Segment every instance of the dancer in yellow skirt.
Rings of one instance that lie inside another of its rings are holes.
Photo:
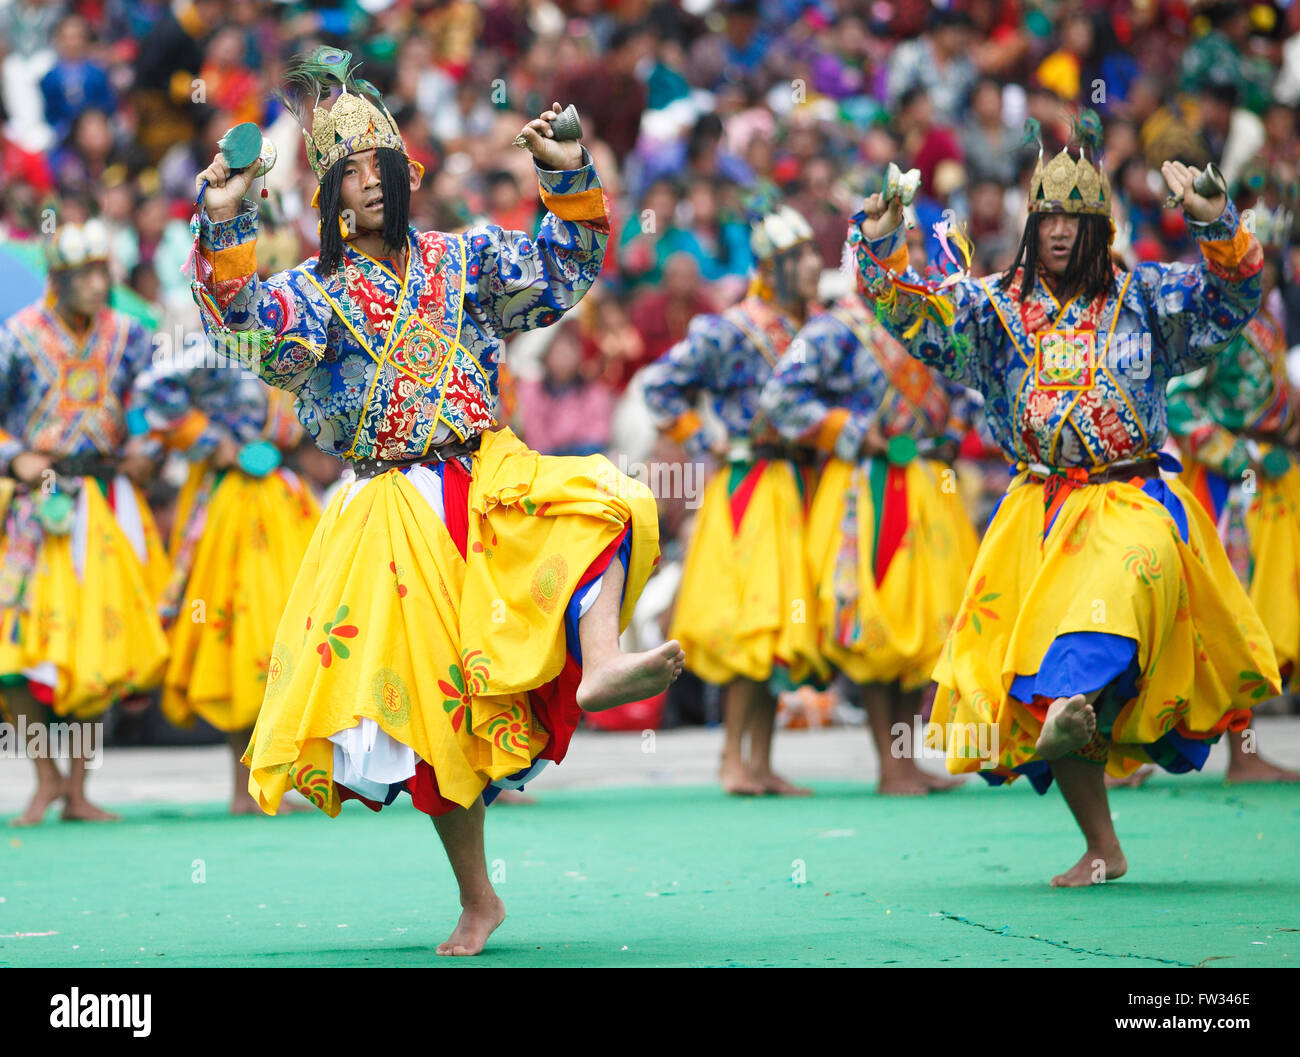
[[[762,410],[787,440],[815,446],[832,456],[821,472],[807,528],[807,548],[816,597],[815,618],[821,654],[861,689],[880,765],[880,793],[914,795],[957,784],[917,768],[913,731],[919,729],[921,697],[959,608],[978,542],[960,498],[952,462],[968,423],[966,390],[915,360],[881,327],[856,290],[805,324],[778,363],[762,394]]]
[[[1026,774],[1040,792],[1056,780],[1086,840],[1085,854],[1051,883],[1078,887],[1119,877],[1128,867],[1110,817],[1103,771],[1122,777],[1150,761],[1176,773],[1200,767],[1223,731],[1243,728],[1255,703],[1278,693],[1279,677],[1268,635],[1235,576],[1207,514],[1160,479],[1158,454],[1166,436],[1166,380],[1216,359],[1260,305],[1260,248],[1225,195],[1202,196],[1192,185],[1198,173],[1172,161],[1161,169],[1205,256],[1199,265],[1142,263],[1132,273],[1117,273],[1110,259],[1109,187],[1095,159],[1100,145],[1099,121],[1086,111],[1076,128],[1080,142],[1037,167],[1030,189],[1030,213],[1015,267],[999,279],[975,280],[957,275],[939,289],[905,268],[899,199],[872,195],[854,220],[863,292],[876,301],[879,318],[921,360],[984,395],[990,428],[1020,469],[991,521],[935,675],[939,688],[927,736],[945,747],[950,772],[976,771],[995,784]]]
[[[163,716],[178,726],[192,726],[196,715],[226,734],[233,753],[234,780],[231,813],[254,814],[259,808],[247,791],[248,771],[240,762],[261,706],[275,634],[293,582],[321,511],[309,489],[281,460],[299,446],[303,435],[287,393],[273,389],[236,365],[187,369],[183,363],[161,360],[136,379],[132,427],[154,433],[191,460],[191,473],[179,497],[170,548],[174,568],[159,608],[169,632],[171,655],[163,685]]]
[[[17,825],[38,824],[51,804],[64,799],[63,819],[106,821],[117,817],[88,802],[85,793],[86,768],[97,766],[103,723],[97,722],[114,702],[159,685],[168,650],[154,604],[167,576],[167,560],[143,495],[132,482],[150,478],[154,466],[144,451],[127,450],[126,416],[134,378],[149,364],[153,345],[139,324],[109,309],[108,231],[99,221],[82,225],[61,224],[47,248],[51,290],[46,302],[21,310],[0,329],[0,681],[10,714],[20,730],[43,732],[46,745],[65,741],[71,749],[70,773],[64,777],[51,755],[34,752],[38,788]]]
[[[1281,269],[1280,244],[1289,228],[1261,205],[1256,211],[1256,232],[1264,251],[1262,278],[1264,305],[1220,358],[1191,374],[1172,380],[1169,386],[1169,425],[1183,456],[1182,482],[1215,522],[1237,576],[1246,587],[1271,641],[1283,680],[1293,680],[1300,655],[1300,471],[1296,454],[1300,447],[1300,421],[1286,375],[1287,346],[1282,326],[1267,306]],[[1228,780],[1239,783],[1300,780],[1300,775],[1268,762],[1259,754],[1255,730],[1229,731]]]
[[[686,559],[670,633],[682,642],[691,668],[703,681],[724,686],[725,736],[720,778],[723,788],[731,794],[808,794],[772,771],[771,747],[776,715],[776,692],[826,674],[817,649],[813,590],[804,555],[804,524],[813,484],[815,449],[786,445],[758,410],[761,391],[814,301],[821,267],[806,220],[789,207],[763,203],[755,208],[751,245],[759,265],[749,296],[721,314],[695,317],[685,338],[644,371],[644,393],[655,423],[695,458],[714,453],[722,467],[705,488]],[[713,441],[695,406],[706,393],[726,432],[725,443]],[[748,759],[743,749],[746,732],[749,736]]]
[[[203,203],[196,296],[210,336],[254,364],[263,379],[295,393],[298,418],[319,447],[349,461],[357,476],[330,501],[311,540],[278,629],[268,667],[265,698],[246,754],[252,794],[269,814],[292,787],[333,817],[350,797],[378,810],[403,792],[432,817],[458,881],[463,914],[439,954],[475,954],[506,916],[489,881],[483,847],[484,803],[564,757],[580,714],[660,694],[680,671],[684,659],[675,641],[647,653],[622,655],[617,640],[658,555],[656,509],[649,490],[621,475],[604,458],[542,458],[506,431],[492,432],[497,363],[505,334],[551,324],[581,299],[600,270],[609,229],[606,204],[591,160],[580,143],[551,137],[559,105],[526,124],[519,140],[533,153],[546,214],[536,238],[486,225],[455,236],[409,228],[410,197],[422,178],[374,86],[353,77],[349,53],[324,48],[294,61],[286,95],[305,130],[308,160],[319,179],[322,244],[320,256],[262,281],[256,272],[256,208],[241,202],[254,170],[232,174],[220,154],[198,179]]]

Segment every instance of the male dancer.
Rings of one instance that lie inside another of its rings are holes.
[[[888,795],[916,795],[958,784],[923,772],[915,763],[921,745],[900,745],[893,727],[901,722],[910,735],[919,712],[921,697],[959,607],[978,541],[960,499],[951,463],[966,428],[966,390],[912,358],[879,323],[856,290],[807,322],[778,362],[762,393],[762,409],[787,441],[815,446],[832,456],[821,472],[807,528],[810,570],[815,582],[818,643],[826,659],[861,687],[881,769],[878,792]]]
[[[692,670],[707,682],[723,686],[725,735],[720,778],[726,793],[804,795],[810,791],[793,785],[772,771],[771,748],[776,712],[776,692],[825,673],[816,646],[813,589],[806,565],[803,536],[815,449],[787,446],[758,410],[761,390],[814,302],[821,266],[807,221],[788,206],[768,207],[752,225],[751,246],[758,264],[748,297],[722,313],[694,318],[685,338],[644,371],[644,394],[656,424],[695,458],[712,451],[722,467],[705,489],[684,568],[670,634],[683,642]],[[695,406],[706,393],[726,432],[725,444],[714,444]],[[743,752],[746,730],[750,739],[748,759]]]
[[[1300,421],[1286,374],[1287,345],[1282,325],[1268,309],[1268,297],[1277,287],[1282,265],[1281,252],[1288,226],[1262,207],[1257,210],[1257,234],[1264,252],[1261,308],[1222,355],[1208,365],[1169,383],[1169,427],[1184,457],[1184,482],[1215,521],[1234,567],[1267,630],[1284,681],[1293,679],[1300,654],[1300,470],[1295,459],[1300,446]],[[1299,781],[1300,775],[1263,760],[1253,743],[1253,732],[1229,731],[1228,781],[1235,783]]]
[[[109,308],[108,231],[95,219],[83,225],[61,224],[46,247],[50,291],[46,301],[21,310],[0,328],[0,675],[9,713],[32,729],[55,722],[79,722],[78,732],[97,740],[93,725],[115,701],[157,686],[166,663],[167,645],[154,606],[167,574],[167,562],[148,507],[132,481],[147,481],[154,465],[142,451],[127,452],[126,416],[133,380],[149,364],[153,345],[139,324]],[[83,736],[65,777],[49,755],[35,757],[38,789],[13,825],[39,824],[51,803],[64,800],[63,820],[109,821],[118,818],[85,798],[88,747]]]
[[[525,448],[509,430],[491,431],[502,336],[553,322],[579,301],[599,272],[609,229],[606,203],[586,149],[551,135],[559,104],[524,126],[547,212],[537,238],[487,225],[455,236],[409,228],[409,203],[422,178],[378,92],[352,75],[349,53],[323,48],[294,62],[289,75],[289,103],[303,123],[309,163],[320,181],[321,253],[263,282],[256,275],[256,209],[240,205],[253,171],[232,174],[219,154],[198,180],[206,189],[199,236],[208,278],[198,300],[210,335],[226,344],[238,338],[265,380],[296,393],[297,416],[319,447],[351,462],[357,473],[322,516],[290,596],[270,658],[265,700],[247,753],[251,791],[271,814],[290,785],[333,817],[350,797],[377,810],[404,791],[432,817],[458,880],[463,915],[439,954],[475,955],[504,919],[505,909],[488,880],[483,844],[484,802],[563,757],[582,709],[601,710],[664,691],[685,661],[676,641],[641,654],[621,655],[617,638],[658,554],[655,503],[648,489],[616,473],[604,458],[543,458]]]
[[[307,485],[281,461],[298,446],[303,435],[287,393],[271,388],[235,363],[191,368],[182,361],[158,361],[136,379],[134,407],[128,421],[135,433],[147,430],[190,459],[191,473],[179,496],[170,547],[174,568],[159,609],[172,646],[160,704],[170,723],[187,728],[199,716],[226,735],[233,754],[234,780],[231,814],[252,814],[259,808],[247,791],[248,771],[240,762],[262,702],[276,629],[320,511]]]
[[[1130,274],[1117,273],[1110,257],[1110,190],[1099,164],[1099,124],[1093,115],[1077,127],[1080,144],[1038,164],[1031,182],[1028,219],[1015,266],[1000,278],[960,280],[936,292],[905,271],[898,200],[872,195],[854,219],[862,292],[876,302],[880,319],[918,359],[984,394],[990,427],[1020,470],[1000,504],[975,560],[962,609],[935,673],[939,686],[930,729],[947,747],[950,772],[977,770],[995,784],[1026,773],[1041,793],[1056,779],[1087,843],[1085,854],[1052,885],[1081,886],[1122,876],[1128,867],[1109,813],[1103,763],[1119,777],[1150,761],[1177,773],[1200,767],[1223,730],[1244,728],[1254,701],[1277,692],[1279,674],[1265,630],[1232,572],[1211,521],[1183,487],[1160,479],[1158,454],[1166,433],[1166,380],[1215,359],[1260,306],[1260,249],[1225,196],[1203,197],[1192,186],[1197,173],[1179,162],[1165,162],[1161,172],[1186,213],[1205,260],[1197,265],[1142,263]],[[945,738],[946,730],[996,733],[996,751],[970,759],[964,737]]]

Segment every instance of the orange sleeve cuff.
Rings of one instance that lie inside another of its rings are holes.
[[[901,275],[907,271],[910,263],[908,248],[904,240],[888,257],[884,258],[883,262],[888,269],[897,275]]]
[[[824,452],[833,452],[837,438],[850,416],[850,412],[845,408],[834,408],[823,419],[810,438],[812,444],[818,449]]]
[[[680,444],[700,430],[704,424],[698,412],[691,410],[680,415],[664,432],[671,439]]]
[[[1200,249],[1206,260],[1227,271],[1235,271],[1244,262],[1250,252],[1254,239],[1244,226],[1239,226],[1233,237],[1229,240],[1200,242]]]
[[[546,209],[559,219],[567,221],[590,221],[608,218],[607,202],[601,188],[591,188],[585,191],[559,195],[551,194],[543,187],[539,188],[542,201]]]
[[[210,421],[207,415],[196,408],[189,412],[170,430],[155,432],[169,450],[185,450],[193,446],[203,434]]]
[[[205,249],[199,250],[212,265],[213,269],[212,279],[217,282],[254,275],[257,271],[256,244],[254,240],[231,247],[217,250]]]

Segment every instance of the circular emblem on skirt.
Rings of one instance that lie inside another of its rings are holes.
[[[533,600],[542,611],[548,613],[553,612],[567,582],[568,572],[566,560],[561,555],[552,555],[539,566],[534,575],[530,589]]]
[[[374,703],[385,722],[394,726],[403,726],[409,722],[411,709],[410,696],[403,680],[394,670],[384,668],[377,671],[372,679],[371,686]]]
[[[267,665],[266,682],[266,692],[268,696],[280,692],[287,685],[292,667],[291,655],[286,646],[281,643],[275,643]]]

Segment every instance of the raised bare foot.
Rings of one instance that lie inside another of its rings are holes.
[[[1085,887],[1117,879],[1123,876],[1127,870],[1127,861],[1117,843],[1112,849],[1087,849],[1079,861],[1069,870],[1052,878],[1051,883],[1052,887]]]
[[[1155,768],[1150,766],[1144,766],[1126,777],[1118,778],[1109,775],[1105,775],[1105,784],[1107,788],[1137,788],[1145,784],[1155,772]]]
[[[1096,732],[1096,717],[1084,695],[1076,694],[1069,698],[1057,698],[1049,708],[1036,747],[1037,756],[1045,760],[1058,759],[1086,745]]]
[[[644,700],[663,692],[684,668],[685,655],[677,641],[671,640],[654,649],[636,653],[617,653],[601,664],[584,666],[582,678],[576,693],[576,702],[583,711],[601,711],[631,702]]]
[[[753,779],[762,789],[764,793],[783,796],[813,796],[813,790],[795,785],[770,770],[765,771],[752,771]]]
[[[64,795],[64,788],[61,782],[57,784],[39,785],[23,814],[10,820],[9,825],[15,827],[24,827],[36,825],[41,823],[48,808]]]
[[[1300,781],[1300,773],[1288,770],[1265,760],[1256,753],[1243,753],[1231,754],[1226,776],[1230,783],[1239,784],[1284,782],[1289,783]]]
[[[490,901],[465,907],[454,931],[448,939],[436,948],[436,954],[444,956],[475,956],[482,951],[490,935],[506,918],[504,903],[494,895]]]
[[[121,816],[98,807],[82,797],[74,798],[70,796],[66,798],[65,805],[60,817],[62,821],[110,822],[121,821]]]
[[[731,760],[724,758],[720,767],[720,783],[724,791],[730,795],[749,796],[763,795],[766,791],[763,785],[755,777],[744,764],[737,760]]]

